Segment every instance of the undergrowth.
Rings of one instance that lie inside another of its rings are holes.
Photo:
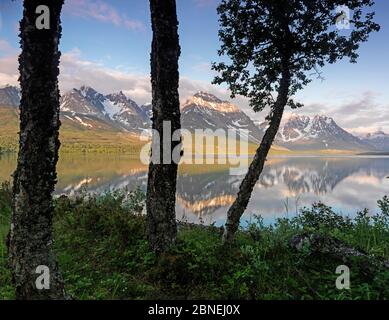
[[[308,249],[295,252],[288,243],[293,236],[307,232],[314,232],[338,239],[350,246],[382,261],[389,259],[389,200],[386,196],[378,202],[379,213],[371,214],[366,210],[358,212],[355,219],[341,216],[322,203],[315,204],[310,208],[304,208],[297,217],[279,219],[271,226],[265,225],[260,217],[238,232],[235,243],[225,246],[221,241],[221,229],[211,226],[207,227],[198,225],[180,224],[177,242],[169,253],[158,257],[150,251],[145,234],[146,226],[145,216],[141,214],[145,196],[139,189],[129,193],[123,190],[99,195],[81,194],[75,198],[61,197],[55,200],[55,248],[68,293],[75,299],[369,299],[389,299],[389,272],[384,267],[369,274],[356,262],[349,265],[351,272],[351,286],[349,290],[338,290],[334,284],[338,275],[334,270],[344,262],[330,255],[313,253]],[[12,299],[14,295],[10,271],[8,267],[5,240],[9,227],[11,193],[8,185],[3,185],[0,191],[0,299]]]

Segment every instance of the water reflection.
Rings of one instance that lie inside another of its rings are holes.
[[[277,160],[274,159],[269,162],[270,166],[266,167],[259,183],[265,187],[273,187],[276,183],[281,183],[285,184],[289,191],[295,194],[309,193],[311,192],[317,195],[323,195],[333,191],[336,186],[346,178],[355,174],[362,174],[380,179],[384,178],[389,169],[389,159],[381,158],[360,158],[345,157],[341,158],[293,158]]]
[[[273,158],[268,160],[263,173],[254,190],[246,215],[246,219],[255,214],[260,214],[270,221],[276,217],[294,214],[300,208],[321,200],[342,213],[351,214],[363,208],[375,209],[376,200],[389,193],[389,158],[369,157],[345,157],[325,158],[313,157],[299,158]],[[215,222],[219,224],[223,222],[228,208],[234,200],[243,176],[230,176],[228,167],[215,165],[180,166],[177,190],[177,217],[191,221],[209,223]],[[115,156],[100,155],[96,156],[63,156],[58,164],[59,178],[56,194],[74,194],[84,189],[88,191],[101,193],[106,190],[141,187],[145,191],[147,183],[147,166],[125,156]],[[0,161],[0,180],[8,180],[15,166],[15,156],[1,156]]]

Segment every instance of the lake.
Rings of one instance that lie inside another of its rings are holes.
[[[389,157],[341,156],[337,157],[270,157],[253,193],[252,198],[244,219],[249,221],[254,215],[261,214],[266,223],[272,223],[275,218],[295,215],[298,210],[315,202],[321,201],[330,206],[334,207],[337,212],[352,216],[359,210],[366,208],[376,212],[376,201],[389,193]],[[179,170],[179,176],[177,188],[177,217],[191,222],[199,222],[207,224],[214,222],[219,226],[224,222],[227,210],[234,200],[243,176],[232,176],[227,165],[182,165]],[[113,155],[66,155],[61,157],[58,167],[58,182],[56,194],[74,195],[82,190],[99,193],[109,190],[140,187],[145,191],[147,183],[147,166],[127,156]],[[8,180],[16,165],[15,155],[1,155],[0,160],[0,181]]]

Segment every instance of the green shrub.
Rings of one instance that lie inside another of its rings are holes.
[[[378,268],[373,274],[366,274],[359,261],[350,261],[351,277],[351,289],[341,291],[335,288],[336,267],[344,263],[332,255],[312,253],[308,247],[301,251],[293,251],[289,245],[290,238],[305,232],[314,232],[341,240],[348,245],[365,252],[378,260],[389,259],[389,199],[385,197],[377,202],[380,212],[373,215],[367,210],[359,212],[354,219],[339,215],[331,208],[319,203],[309,208],[304,208],[298,216],[290,219],[278,219],[274,225],[265,225],[262,218],[258,217],[237,233],[235,243],[225,246],[221,241],[222,229],[211,226],[180,224],[177,242],[169,253],[157,257],[149,248],[146,235],[146,217],[141,214],[146,197],[139,189],[130,192],[124,190],[95,195],[83,192],[72,198],[63,196],[55,199],[55,248],[68,293],[77,299],[335,299],[389,299],[389,272],[384,268]],[[14,296],[10,272],[6,262],[5,237],[8,232],[11,207],[11,189],[6,183],[0,189],[0,299],[10,299]]]
[[[11,275],[10,271],[8,267],[7,258],[6,238],[9,231],[9,227],[11,211],[11,188],[9,183],[3,183],[0,187],[0,300],[5,299],[12,299],[14,296],[14,291],[13,287],[11,283]]]

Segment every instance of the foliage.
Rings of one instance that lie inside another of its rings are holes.
[[[11,215],[11,186],[7,183],[3,183],[0,187],[0,300],[5,299],[10,299],[13,297],[14,293],[13,287],[11,283],[11,273],[8,267],[7,260],[6,238],[9,230],[10,219]]]
[[[123,190],[93,196],[83,192],[73,198],[62,196],[56,200],[55,233],[55,245],[58,258],[66,283],[66,289],[76,299],[368,299],[389,299],[389,272],[384,269],[368,275],[356,263],[349,266],[351,270],[351,289],[342,291],[335,288],[335,268],[343,262],[329,255],[314,255],[307,247],[301,252],[292,251],[288,243],[292,236],[313,230],[338,239],[379,259],[389,259],[389,197],[378,200],[379,213],[371,214],[366,210],[358,213],[354,219],[336,214],[331,208],[319,203],[310,208],[304,208],[299,215],[289,219],[278,219],[274,225],[266,226],[261,217],[241,228],[233,244],[226,246],[220,242],[222,230],[216,227],[185,224],[180,224],[177,243],[171,251],[158,257],[149,249],[145,234],[145,217],[141,213],[145,198],[140,190],[129,191]],[[14,296],[10,273],[7,266],[4,240],[9,227],[11,193],[8,185],[4,185],[0,192],[0,233],[2,240],[0,247],[0,299],[10,299]]]
[[[320,68],[327,63],[331,64],[345,57],[349,58],[352,63],[356,62],[360,43],[367,41],[368,37],[371,32],[379,30],[379,26],[373,22],[374,13],[369,11],[369,7],[374,6],[374,0],[324,0],[320,1],[302,0],[223,0],[218,8],[220,26],[219,37],[222,44],[218,54],[226,58],[224,62],[214,63],[213,67],[219,74],[213,82],[217,84],[226,83],[229,87],[233,96],[239,94],[250,98],[251,106],[257,111],[261,111],[267,106],[273,106],[275,101],[272,94],[278,90],[283,68],[287,69],[292,77],[289,92],[290,97],[310,82],[313,74],[321,77]],[[340,18],[340,14],[335,11],[338,6],[347,6],[353,13],[350,22],[351,31],[339,30],[335,27],[336,21]],[[294,108],[302,105],[289,100],[289,105]]]

